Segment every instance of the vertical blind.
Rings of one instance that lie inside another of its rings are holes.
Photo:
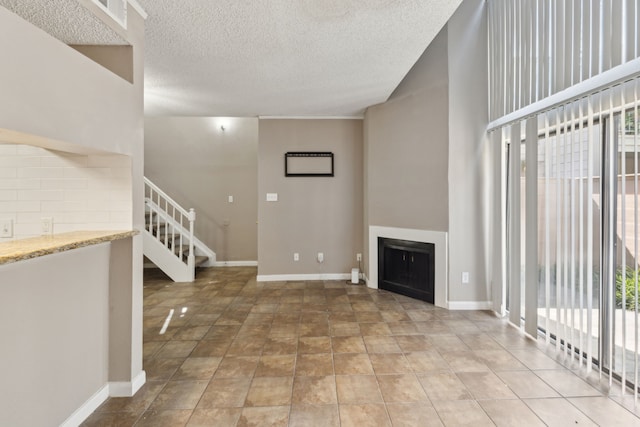
[[[640,0],[491,0],[488,4],[489,23],[490,111],[490,121],[499,118],[578,83],[640,56]]]
[[[560,353],[591,370],[596,369],[611,382],[616,378],[621,380],[622,393],[627,393],[625,386],[633,384],[634,394],[638,396],[640,333],[639,301],[640,219],[639,191],[640,165],[640,65],[640,0],[492,0],[488,2],[490,88],[489,99],[490,117],[496,125],[489,132],[498,166],[494,172],[499,251],[493,269],[500,285],[493,290],[496,307],[506,308],[511,322],[524,328],[529,335],[542,337]],[[623,64],[627,64],[623,75],[596,87],[587,85]],[[564,91],[576,87],[590,88],[583,91]],[[544,103],[553,95],[554,104]]]

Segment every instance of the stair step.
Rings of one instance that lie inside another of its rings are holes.
[[[195,259],[195,265],[196,267],[201,265],[207,261],[208,259],[208,257],[206,256],[196,256]]]

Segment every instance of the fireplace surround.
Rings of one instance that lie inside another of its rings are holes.
[[[392,227],[374,226],[369,226],[369,239],[368,244],[369,252],[367,257],[369,266],[368,271],[367,286],[371,288],[379,288],[378,271],[378,237],[426,243],[432,243],[434,246],[434,304],[439,307],[448,308],[448,237],[447,232]]]

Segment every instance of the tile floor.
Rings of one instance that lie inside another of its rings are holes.
[[[145,273],[144,308],[144,365],[148,383],[132,398],[110,398],[83,425],[88,426],[419,426],[497,425],[501,426],[640,425],[640,419],[634,415],[633,399],[621,395],[619,387],[608,393],[606,383],[559,358],[548,356],[542,347],[487,311],[449,311],[409,298],[339,281],[257,283],[255,268],[201,269],[194,284],[173,283],[155,269]]]

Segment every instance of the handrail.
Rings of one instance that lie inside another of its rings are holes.
[[[187,258],[187,264],[191,269],[195,269],[194,236],[194,224],[196,217],[194,208],[187,211],[151,181],[144,176],[144,182],[145,186],[144,190],[146,205],[150,214],[149,224],[145,224],[145,228],[160,242],[177,257],[184,263],[183,236],[182,230],[186,229],[185,222],[189,222],[188,231],[188,244],[189,250]],[[164,225],[164,231],[160,228]],[[154,213],[156,219],[154,222]],[[177,243],[177,252],[175,249]]]

